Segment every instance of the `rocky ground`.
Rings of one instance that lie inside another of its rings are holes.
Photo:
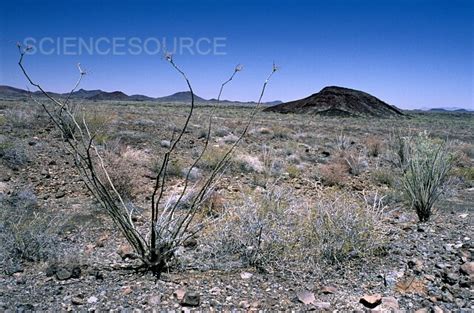
[[[141,273],[134,270],[137,261],[130,258],[130,250],[108,219],[96,206],[80,181],[51,124],[19,128],[8,123],[2,124],[3,141],[16,138],[26,146],[30,154],[30,160],[26,166],[14,169],[1,164],[0,194],[9,195],[16,187],[31,186],[37,195],[38,207],[66,221],[60,231],[57,245],[63,251],[54,259],[37,262],[5,262],[0,270],[0,310],[22,311],[43,310],[85,310],[160,309],[183,311],[192,310],[210,311],[215,310],[296,310],[339,311],[354,310],[439,312],[444,311],[474,311],[474,305],[473,214],[474,192],[471,186],[461,185],[444,200],[438,203],[436,213],[428,223],[418,224],[415,214],[400,206],[390,207],[384,224],[388,231],[386,249],[381,255],[362,259],[356,258],[340,264],[329,265],[313,270],[321,274],[312,276],[310,268],[307,275],[293,277],[283,272],[264,273],[250,267],[236,266],[230,269],[201,271],[194,269],[173,268],[158,279],[148,273]],[[286,184],[295,187],[295,193],[310,196],[316,187],[308,183],[309,176],[285,179]],[[249,178],[242,174],[238,181],[232,180],[235,186],[249,182]],[[350,187],[368,184],[359,177],[350,182]],[[256,140],[266,141],[251,136],[249,147]],[[368,131],[359,126],[360,137]],[[372,132],[383,132],[383,125]],[[188,252],[192,258],[194,252],[191,247]],[[265,121],[256,127],[265,126]]]

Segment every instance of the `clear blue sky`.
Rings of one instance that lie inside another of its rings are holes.
[[[224,98],[239,100],[256,100],[262,82],[271,69],[273,59],[282,68],[267,90],[266,100],[280,99],[285,101],[305,97],[328,85],[337,85],[366,91],[391,104],[404,108],[451,106],[474,108],[473,90],[474,56],[473,52],[474,0],[336,0],[330,1],[266,0],[142,1],[39,1],[11,0],[0,2],[0,83],[25,88],[26,84],[18,69],[15,43],[29,37],[39,40],[49,36],[59,44],[64,37],[81,38],[89,40],[138,37],[141,41],[150,38],[225,38],[225,55],[192,55],[186,52],[175,56],[175,60],[189,74],[197,94],[205,98],[216,97],[220,83],[230,74],[235,64],[241,63],[246,67],[236,81],[225,90]],[[187,89],[182,80],[159,55],[125,53],[121,55],[89,53],[65,55],[58,48],[59,54],[46,55],[38,53],[27,57],[25,62],[35,79],[39,81],[49,90],[65,92],[73,85],[76,78],[76,63],[81,62],[90,72],[82,86],[86,89],[121,90],[129,94],[144,94],[152,96],[162,96]],[[48,52],[54,45],[48,41]]]

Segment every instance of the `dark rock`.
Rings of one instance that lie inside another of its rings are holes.
[[[181,302],[181,305],[184,306],[196,307],[200,305],[200,296],[198,293],[194,292],[186,292]]]
[[[408,267],[416,272],[421,273],[421,272],[423,268],[423,263],[420,259],[414,258],[412,258],[412,259],[408,261]]]
[[[85,304],[85,300],[83,298],[75,296],[71,298],[71,303],[75,305],[81,305]]]
[[[361,298],[359,302],[365,306],[365,307],[373,309],[382,303],[382,297],[380,294],[377,294],[373,295],[366,295]]]
[[[459,275],[456,274],[451,272],[444,272],[443,275],[443,282],[444,282],[450,285],[453,285],[457,283],[459,279]]]
[[[55,194],[55,198],[58,199],[62,198],[67,194],[63,191],[59,191]]]
[[[70,265],[62,267],[56,265],[56,268],[52,267],[52,268],[47,270],[46,275],[50,274],[52,277],[51,272],[54,270],[55,277],[59,280],[67,280],[73,278],[80,278],[81,272],[81,270],[79,266],[75,265]]]
[[[72,275],[71,271],[66,268],[59,268],[55,273],[57,279],[60,280],[66,280],[71,278],[72,276]]]
[[[23,269],[21,264],[17,262],[11,262],[5,266],[4,271],[5,275],[10,276],[16,273],[23,272]]]

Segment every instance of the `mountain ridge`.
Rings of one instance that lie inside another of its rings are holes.
[[[109,92],[98,89],[92,90],[80,89],[71,94],[70,99],[79,99],[95,101],[148,101],[162,103],[166,103],[191,102],[191,93],[188,91],[180,91],[166,96],[158,97],[151,97],[139,94],[129,95],[121,91],[113,91]],[[14,98],[17,97],[27,97],[30,92],[26,90],[6,85],[0,85],[0,97]],[[217,99],[205,99],[195,94],[194,95],[194,99],[196,103],[215,103]],[[250,101],[246,102],[242,101],[224,100],[219,101],[222,103],[252,104],[256,104],[256,102]],[[63,93],[47,92],[56,97],[68,97],[70,93]],[[277,100],[265,103],[261,103],[267,106],[282,103],[282,101]],[[43,96],[39,90],[31,93],[38,96]]]

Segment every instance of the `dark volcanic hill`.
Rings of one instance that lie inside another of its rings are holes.
[[[129,96],[124,93],[120,91],[114,91],[112,92],[101,92],[91,97],[89,97],[86,99],[97,101],[109,100],[120,101],[125,101],[129,100]]]
[[[156,99],[157,101],[162,102],[190,102],[191,100],[191,93],[188,91],[184,91],[182,92],[178,92],[168,96],[157,98]],[[208,101],[200,97],[195,94],[194,97],[195,102],[205,102]]]
[[[323,88],[320,92],[312,95],[306,98],[269,107],[264,110],[268,112],[291,113],[298,113],[315,114],[333,116],[374,116],[385,117],[400,116],[404,114],[398,109],[390,105],[367,93],[361,91],[335,86]]]

